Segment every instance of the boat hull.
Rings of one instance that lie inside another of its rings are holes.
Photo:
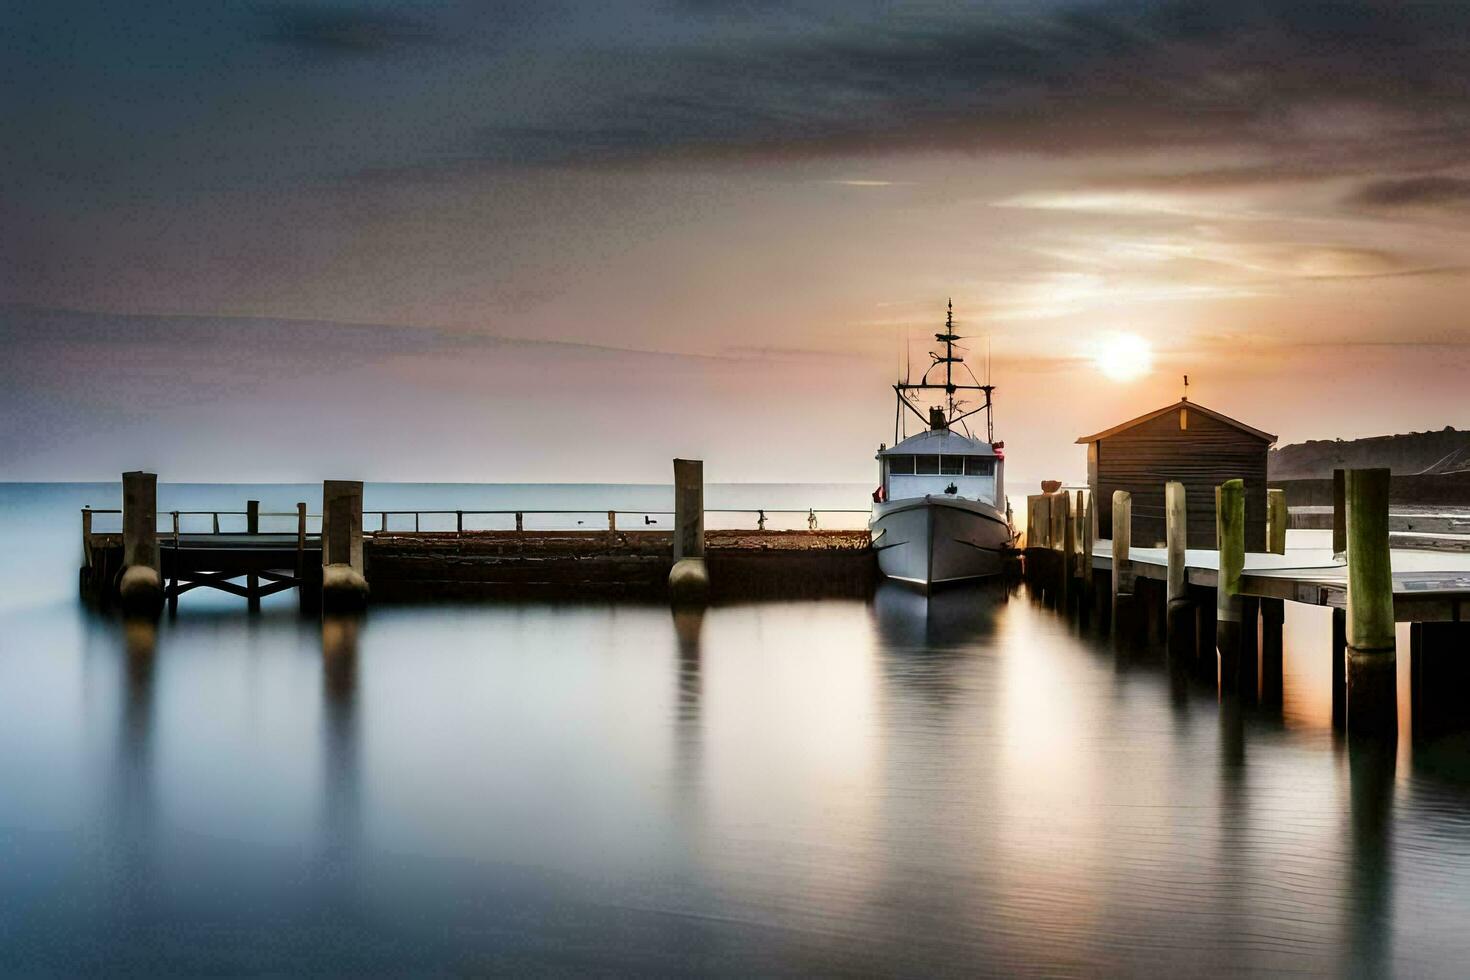
[[[1003,514],[985,502],[935,495],[874,505],[870,526],[880,570],[886,576],[927,590],[944,584],[986,578],[1001,574],[1012,542],[1011,529]]]

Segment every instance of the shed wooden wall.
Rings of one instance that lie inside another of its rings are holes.
[[[1243,479],[1246,487],[1246,549],[1264,552],[1266,544],[1267,455],[1269,443],[1198,411],[1188,412],[1188,428],[1180,429],[1178,411],[1172,411],[1096,442],[1096,466],[1089,451],[1089,478],[1098,502],[1099,534],[1111,537],[1112,492],[1123,489],[1132,493],[1133,545],[1146,547],[1165,542],[1164,484],[1174,479],[1186,486],[1189,548],[1211,549],[1215,547],[1214,487],[1229,479]]]

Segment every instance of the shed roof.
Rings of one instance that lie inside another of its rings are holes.
[[[1196,403],[1188,402],[1187,398],[1181,398],[1178,402],[1170,404],[1092,435],[1081,437],[1076,440],[1076,444],[1086,444],[1095,442],[1154,419],[1169,412],[1185,407],[1201,413],[1269,444],[1276,442],[1277,436],[1258,429]]]

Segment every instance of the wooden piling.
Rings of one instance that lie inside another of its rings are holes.
[[[132,616],[155,617],[162,611],[164,592],[156,528],[157,474],[135,471],[123,474],[123,569],[118,585],[118,595],[124,611]]]
[[[1331,665],[1332,705],[1332,726],[1340,730],[1346,728],[1346,663],[1347,649],[1346,610],[1341,608],[1332,608],[1331,613]]]
[[[1071,514],[1071,494],[1064,490],[1058,492],[1054,498],[1054,511],[1057,521],[1060,525],[1055,546],[1057,553],[1055,561],[1055,578],[1059,605],[1065,610],[1069,608],[1069,602],[1072,591],[1071,579],[1074,567],[1075,537],[1075,529]]]
[[[1094,499],[1090,490],[1085,492],[1079,490],[1078,495],[1080,512],[1079,519],[1081,530],[1080,608],[1082,624],[1086,626],[1090,619],[1095,595],[1093,562],[1096,519],[1096,511]]]
[[[705,553],[704,536],[704,490],[701,460],[674,459],[675,531],[673,556],[675,560],[686,558],[703,558]]]
[[[676,604],[701,604],[707,599],[709,587],[708,571],[705,563],[703,478],[701,460],[674,459],[673,463],[675,508],[673,551],[674,562],[669,575],[670,598]]]
[[[307,531],[307,506],[305,502],[299,502],[296,506],[297,512],[297,550],[296,577],[298,581],[298,590],[305,573],[305,550]]]
[[[167,608],[171,618],[177,615],[179,600],[179,588],[178,550],[180,541],[181,523],[180,511],[171,511],[171,532],[174,558],[172,572],[165,591],[167,598]]]
[[[1333,508],[1332,551],[1334,556],[1340,560],[1344,558],[1347,549],[1346,512],[1346,471],[1342,469],[1333,469]]]
[[[1036,597],[1048,601],[1054,598],[1054,591],[1049,580],[1050,537],[1051,527],[1051,497],[1045,493],[1034,497],[1034,523],[1028,526],[1028,562],[1031,567],[1029,577]]]
[[[156,528],[157,475],[145,472],[129,472],[123,474],[123,567],[142,566],[158,570],[160,562]]]
[[[1255,703],[1259,693],[1259,649],[1260,599],[1253,596],[1241,596],[1241,642],[1239,658],[1239,677],[1236,691],[1249,703]]]
[[[1288,523],[1288,512],[1285,489],[1267,489],[1267,551],[1271,553],[1284,555],[1286,551],[1286,534]]]
[[[1261,673],[1260,686],[1262,703],[1269,706],[1278,706],[1282,704],[1283,692],[1283,630],[1285,614],[1284,599],[1261,598],[1260,602],[1261,640],[1260,669]]]
[[[1165,487],[1165,510],[1167,566],[1166,589],[1166,643],[1170,657],[1180,663],[1193,661],[1196,626],[1194,611],[1188,595],[1186,572],[1187,550],[1187,495],[1185,485],[1176,481],[1169,481]]]
[[[323,482],[322,533],[322,609],[328,612],[357,609],[366,604],[368,589],[363,560],[362,524],[363,486],[362,481],[342,481],[331,480]]]
[[[1119,616],[1127,615],[1133,599],[1134,574],[1129,556],[1131,533],[1131,493],[1119,490],[1113,493],[1112,562],[1112,595],[1110,620],[1112,632],[1116,635],[1119,631]]]
[[[1412,730],[1414,738],[1431,737],[1453,732],[1465,732],[1470,726],[1464,707],[1466,691],[1470,689],[1470,622],[1415,622],[1410,624],[1410,695]]]
[[[1347,548],[1347,638],[1346,675],[1348,729],[1353,732],[1393,735],[1397,733],[1397,702],[1394,612],[1388,529],[1390,471],[1385,468],[1348,470],[1344,490]]]
[[[1216,644],[1222,689],[1236,690],[1240,679],[1242,608],[1240,593],[1240,580],[1244,563],[1245,541],[1245,493],[1243,480],[1228,480],[1217,488],[1217,537],[1219,542],[1216,596]]]
[[[259,575],[255,572],[248,572],[247,577],[247,609],[252,612],[258,612],[260,608],[259,585]],[[248,500],[246,505],[247,529],[247,534],[254,535],[259,534],[259,514],[260,502],[256,500]]]

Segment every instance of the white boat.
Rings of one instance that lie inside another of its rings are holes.
[[[906,380],[893,386],[898,401],[894,447],[879,447],[880,483],[876,491],[869,526],[880,569],[885,576],[928,590],[936,586],[1000,575],[1015,539],[1004,491],[1004,444],[993,441],[990,383],[959,384],[955,378],[956,366],[964,367],[963,358],[955,355],[953,314],[951,303],[944,332],[934,335],[944,346],[944,355],[930,354],[933,362],[917,384]],[[925,389],[942,393],[944,404],[921,411],[914,400]],[[983,411],[985,419],[985,440],[970,435],[967,420]],[[983,394],[983,403],[967,410],[956,394],[971,391]],[[923,431],[906,438],[905,425],[910,412],[927,425]],[[929,379],[943,366],[943,381]]]

